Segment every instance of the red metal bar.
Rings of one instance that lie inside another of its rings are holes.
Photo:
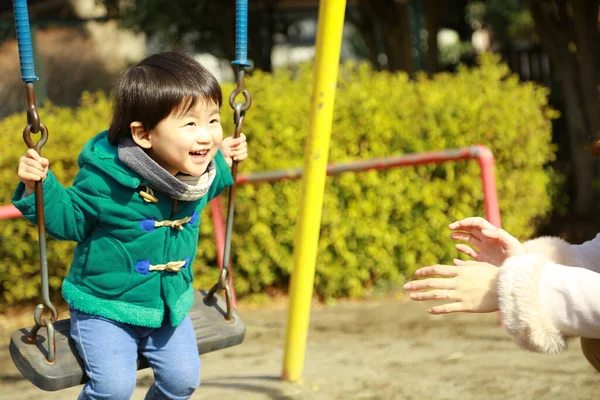
[[[223,256],[225,237],[225,224],[223,216],[222,206],[220,196],[212,200],[209,204],[211,209],[211,213],[216,246],[217,248],[217,261],[220,269],[222,269],[223,263]]]
[[[481,176],[484,195],[484,204],[486,215],[486,219],[496,226],[501,227],[501,223],[494,174],[494,158],[492,152],[486,147],[482,145],[475,145],[467,148],[463,148],[421,153],[414,153],[398,156],[334,164],[329,165],[327,169],[327,176],[335,175],[345,172],[361,172],[369,170],[384,170],[399,167],[432,164],[440,164],[445,162],[476,159],[481,169]],[[295,169],[277,170],[253,173],[238,176],[237,185],[284,181],[299,179],[302,175],[302,168]]]
[[[334,164],[329,165],[327,169],[327,176],[335,175],[345,172],[355,172],[371,170],[383,170],[397,167],[422,165],[427,164],[437,164],[451,161],[466,160],[476,158],[473,153],[474,148],[465,148],[423,153],[415,153],[398,156]],[[297,169],[279,170],[252,173],[239,176],[237,180],[237,184],[274,182],[278,181],[299,179],[302,175],[302,168]]]
[[[14,219],[22,217],[21,213],[17,208],[12,205],[2,205],[4,206],[0,206],[0,220],[9,219]]]
[[[480,145],[472,147],[476,160],[477,159],[480,166],[484,197],[484,205],[486,212],[486,217],[488,221],[497,227],[501,229],[501,220],[495,180],[494,165],[494,157],[491,151],[487,147]]]

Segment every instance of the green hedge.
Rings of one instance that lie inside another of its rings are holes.
[[[557,116],[547,105],[547,90],[530,83],[521,83],[495,56],[484,56],[476,69],[461,68],[457,74],[440,74],[431,80],[423,76],[411,82],[404,73],[373,72],[367,65],[347,63],[340,69],[329,161],[338,162],[484,144],[492,150],[496,159],[496,179],[504,227],[521,239],[533,235],[538,221],[549,213],[558,181],[553,171],[545,166],[554,159],[555,148],[551,143],[551,119]],[[400,285],[406,275],[423,265],[450,260],[457,255],[447,229],[448,222],[468,216],[483,215],[482,192],[478,164],[472,160],[432,166],[398,168],[383,172],[347,173],[327,179],[314,292],[322,298],[359,297]],[[299,208],[300,182],[288,182],[241,186],[237,192],[233,261],[238,295],[273,293],[286,289],[293,263],[293,244]],[[271,75],[258,72],[246,81],[254,100],[245,122],[251,156],[239,169],[244,173],[302,166],[308,119],[312,73],[310,65],[294,71],[284,69]],[[50,138],[44,150],[58,179],[68,185],[76,174],[76,157],[84,142],[108,125],[110,102],[103,94],[84,94],[81,107],[72,110],[49,105],[41,111],[41,119],[50,129]],[[0,294],[6,304],[37,298],[39,288],[36,229],[23,220],[0,221]],[[25,147],[19,135],[23,128],[23,113],[0,121],[2,157],[0,164],[0,204],[8,204],[17,181],[16,167]],[[216,254],[209,212],[205,213],[196,265],[198,287],[207,287],[216,281]],[[62,278],[67,272],[73,244],[49,240],[48,253],[52,289],[58,294]],[[223,108],[226,133],[233,131],[228,106]],[[233,87],[225,84],[223,93],[228,94]]]

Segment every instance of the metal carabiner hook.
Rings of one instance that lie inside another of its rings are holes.
[[[26,83],[26,92],[28,105],[27,114],[27,120],[29,125],[31,125],[31,133],[38,133],[40,130],[40,124],[41,126],[39,114],[37,109],[35,97],[33,85],[32,83]]]
[[[23,138],[26,144],[30,149],[35,149],[41,156],[41,151],[43,146],[44,146],[48,139],[48,131],[44,124],[39,123],[39,132],[41,132],[41,137],[36,144],[31,137],[31,133],[33,132],[33,128],[32,124],[28,124],[24,129],[23,134]]]
[[[56,345],[54,324],[58,318],[58,313],[54,307],[54,306],[49,307],[53,313],[49,321],[46,317],[41,317],[45,307],[42,303],[37,305],[34,315],[35,326],[31,330],[29,334],[28,339],[31,343],[35,343],[38,339],[37,334],[41,327],[46,327],[46,335],[48,342],[48,354],[45,361],[53,365],[56,361]]]
[[[216,292],[225,288],[225,284],[227,283],[228,273],[228,269],[226,268],[222,268],[219,276],[218,281],[209,291],[205,298],[208,301],[212,301]]]
[[[28,101],[27,117],[28,125],[24,128],[23,135],[24,140],[28,147],[28,148],[35,149],[40,155],[42,148],[48,139],[48,130],[40,121],[39,113],[37,109],[34,91],[32,83],[27,83],[26,85],[27,103]],[[31,137],[31,133],[37,134],[35,133],[41,132],[40,140],[36,143],[34,143]]]
[[[238,66],[237,73],[237,85],[230,95],[229,100],[230,107],[235,110],[235,105],[240,103],[235,103],[235,99],[240,93],[243,94],[245,100],[242,104],[243,104],[241,111],[247,111],[250,107],[252,102],[252,98],[248,90],[244,88],[244,80],[245,72],[242,66]]]
[[[209,302],[215,301],[215,293],[219,290],[225,290],[225,294],[226,304],[227,309],[224,318],[226,322],[232,322],[234,318],[232,314],[233,310],[232,303],[232,291],[228,281],[229,273],[228,268],[222,268],[220,274],[218,281],[209,291],[207,295],[205,296],[204,301]]]
[[[238,86],[230,95],[229,99],[229,103],[232,109],[235,109],[235,105],[238,104],[242,104],[242,108],[241,111],[247,111],[250,107],[252,102],[252,98],[248,90]],[[240,93],[243,94],[245,101],[243,102],[235,103],[235,99]]]
[[[234,319],[232,313],[233,309],[232,304],[232,291],[228,281],[225,286],[226,305],[227,309],[225,317],[224,316],[225,321],[231,323]]]

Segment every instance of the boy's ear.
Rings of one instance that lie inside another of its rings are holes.
[[[146,131],[142,123],[138,121],[135,121],[130,124],[132,138],[137,145],[144,149],[150,149],[152,146],[150,138],[150,132]]]

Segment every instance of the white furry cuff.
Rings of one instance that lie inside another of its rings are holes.
[[[569,243],[557,237],[544,236],[527,241],[523,243],[524,250],[528,254],[537,254],[546,257],[551,262],[557,264],[569,266],[575,266],[577,262],[576,256]]]
[[[547,254],[527,254],[508,258],[501,267],[499,275],[498,288],[499,303],[503,324],[509,333],[521,347],[532,351],[553,354],[559,353],[566,349],[568,344],[568,337],[562,334],[553,324],[552,319],[540,300],[540,280],[543,268],[549,262],[557,262],[546,255]]]

